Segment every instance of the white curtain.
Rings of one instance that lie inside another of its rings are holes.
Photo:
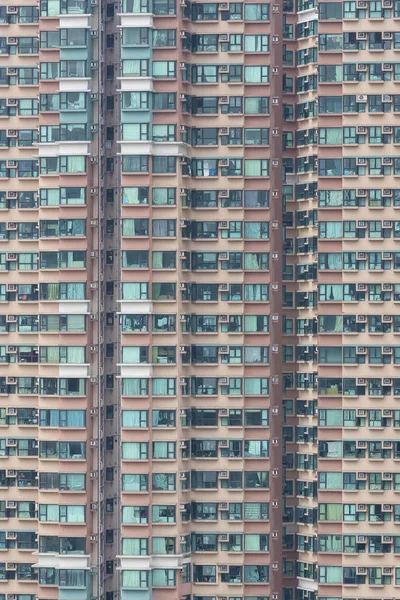
[[[147,572],[139,571],[122,571],[122,587],[131,588],[136,588],[147,587]]]
[[[153,188],[152,193],[152,201],[153,205],[164,205],[168,204],[168,188]]]
[[[85,315],[68,315],[67,318],[67,328],[69,332],[81,332],[85,331]]]
[[[173,575],[174,571],[169,569],[153,569],[152,574],[152,582],[153,586],[157,586],[166,587],[170,585],[170,578],[171,580]]]
[[[47,189],[46,192],[47,192],[46,197],[46,205],[49,206],[58,206],[59,204],[60,194],[60,190],[58,189]]]
[[[161,269],[163,266],[163,252],[161,251],[153,251],[152,254],[152,267],[154,268]]]
[[[245,295],[245,301],[260,301],[262,298],[262,289],[260,284],[245,284],[244,293],[245,291],[244,297]]]
[[[261,82],[262,71],[262,67],[260,66],[245,66],[245,71],[244,69],[245,77],[245,82],[248,83],[254,83]]]
[[[83,173],[85,172],[85,156],[68,156],[67,164],[67,168],[68,172],[72,172]]]
[[[259,364],[264,362],[263,357],[264,353],[262,351],[262,347],[254,346],[245,346],[244,349],[244,362],[248,364]]]
[[[125,236],[130,237],[134,237],[135,235],[135,220],[133,219],[123,219],[122,222],[122,235]]]
[[[325,130],[326,140],[326,144],[329,145],[341,145],[343,142],[343,132],[342,128],[326,128]]]
[[[126,491],[142,491],[140,483],[140,475],[136,474],[124,474],[123,477],[123,490]]]
[[[142,427],[142,417],[141,412],[145,411],[133,410],[122,410],[122,426],[129,428],[138,428]]]
[[[153,537],[152,540],[152,554],[160,555],[165,554],[167,554],[168,546],[168,538],[162,537]]]
[[[245,176],[252,177],[260,176],[261,175],[262,165],[262,161],[259,159],[246,159],[245,162]]]
[[[262,225],[261,222],[245,222],[245,228],[244,226],[245,234],[245,238],[248,239],[260,239],[261,237],[261,229]]]
[[[260,253],[245,253],[244,258],[244,269],[247,270],[260,270],[261,266],[261,257]]]
[[[127,459],[140,460],[141,458],[141,443],[139,442],[123,442],[122,445],[122,457],[123,459]]]
[[[130,346],[125,346],[122,350],[122,362],[125,364],[138,364],[142,361],[140,359],[141,351],[141,347]]]
[[[146,523],[147,519],[145,515],[145,511],[139,506],[122,506],[122,523],[127,524]]]
[[[324,226],[325,226],[325,238],[328,239],[334,239],[341,238],[343,235],[343,226],[342,222],[326,222]]]
[[[327,268],[330,270],[341,270],[342,268],[343,262],[342,253],[328,253],[327,256]]]
[[[127,59],[129,60],[124,60],[122,61],[123,73],[124,76],[128,76],[137,77],[141,76],[141,60]]]
[[[142,0],[124,0],[124,8],[123,12],[130,13],[139,13],[143,12],[142,7]]]
[[[81,410],[69,410],[71,411],[66,411],[67,415],[66,414],[67,425],[68,427],[77,428],[81,428],[85,427],[85,411]]]
[[[59,506],[54,504],[53,505],[49,504],[43,506],[47,507],[46,508],[46,518],[41,520],[49,521],[54,522],[54,521],[58,522],[59,520]]]
[[[155,237],[168,237],[168,220],[164,219],[153,219],[152,224],[152,235]]]
[[[245,551],[254,552],[266,551],[266,549],[265,545],[261,546],[261,538],[260,534],[245,534],[244,539],[244,549]]]
[[[245,52],[261,52],[262,50],[262,46],[263,38],[266,38],[266,36],[258,35],[245,35],[245,42],[244,46],[245,48]]]
[[[246,315],[245,318],[245,332],[257,332],[257,321],[258,317],[255,315]]]
[[[85,361],[85,347],[81,346],[68,346],[67,349],[67,363],[70,364],[83,364]]]
[[[139,538],[124,538],[122,541],[122,554],[125,555],[133,555],[131,556],[139,555],[141,554],[140,549],[140,545],[141,539]]]
[[[141,203],[139,197],[139,188],[137,187],[124,187],[122,190],[122,203],[125,204],[132,204],[136,205]]]
[[[148,380],[144,379],[136,378],[122,378],[122,391],[123,395],[130,396],[138,396],[147,395]]]
[[[163,442],[157,441],[159,442],[154,442],[153,451],[153,458],[156,459],[164,459],[168,458],[168,448],[169,442]]]
[[[67,516],[66,518],[66,522],[71,523],[85,523],[85,506],[81,506],[69,505],[66,508],[66,512]]]

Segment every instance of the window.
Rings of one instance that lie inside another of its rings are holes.
[[[153,61],[152,66],[152,73],[154,78],[159,78],[163,79],[172,78],[176,78],[176,61]]]
[[[128,492],[148,492],[148,475],[146,474],[138,475],[140,474],[122,474],[122,490]]]
[[[269,97],[245,97],[244,108],[245,114],[269,114]]]
[[[245,52],[269,52],[269,35],[244,35],[244,48]]]
[[[169,460],[175,459],[176,455],[176,442],[153,442],[153,451],[152,458],[158,460],[162,459]],[[154,423],[154,416],[153,421]]]
[[[152,523],[176,523],[176,507],[171,505],[152,505]]]
[[[148,442],[122,442],[122,460],[148,460]]]
[[[176,110],[176,93],[166,92],[158,92],[153,94],[153,111],[157,111]]]
[[[256,22],[269,20],[269,4],[244,4],[244,15],[245,21],[256,21]]]

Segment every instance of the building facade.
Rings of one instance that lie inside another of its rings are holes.
[[[400,245],[400,154],[400,0],[239,2],[213,3],[184,0],[5,0],[0,11],[0,600],[395,600],[400,591],[400,471],[400,371]]]

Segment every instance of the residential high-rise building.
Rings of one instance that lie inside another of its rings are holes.
[[[400,0],[197,2],[181,0],[5,0],[0,11],[0,600],[394,600],[400,596],[400,471],[400,276]]]

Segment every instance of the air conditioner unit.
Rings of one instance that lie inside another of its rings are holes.
[[[220,65],[219,68],[219,72],[222,73],[227,73],[229,70],[229,66],[227,65]]]

